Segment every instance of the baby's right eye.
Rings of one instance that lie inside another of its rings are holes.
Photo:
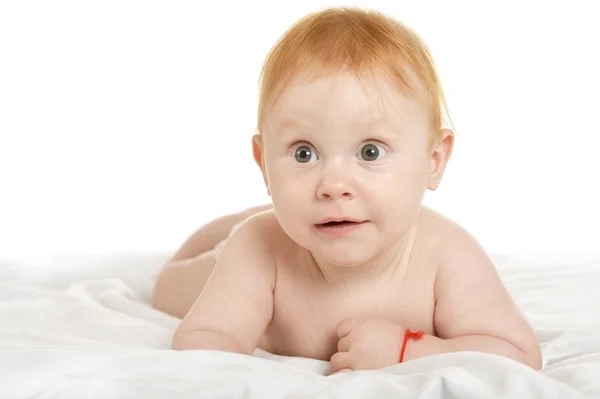
[[[318,159],[315,151],[306,145],[301,145],[294,150],[294,156],[296,161],[300,163],[308,163],[312,161],[317,161]]]

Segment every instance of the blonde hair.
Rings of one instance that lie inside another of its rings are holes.
[[[257,130],[260,135],[267,108],[273,106],[281,93],[298,74],[315,67],[325,71],[334,72],[346,69],[358,76],[378,70],[384,72],[396,88],[407,94],[416,96],[418,90],[410,82],[409,72],[415,73],[425,92],[429,106],[433,141],[441,130],[444,122],[444,110],[449,121],[450,119],[446,99],[430,53],[424,42],[411,30],[399,22],[377,11],[360,9],[353,7],[333,7],[306,15],[289,28],[272,48],[265,60],[260,76],[260,83]]]

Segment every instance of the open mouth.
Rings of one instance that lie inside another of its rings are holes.
[[[332,227],[333,226],[339,226],[350,225],[359,224],[360,222],[345,220],[341,220],[343,221],[332,221],[320,224],[320,226]]]
[[[345,235],[350,234],[360,228],[366,221],[348,220],[343,219],[341,220],[330,220],[325,222],[319,223],[315,225],[317,230],[327,235],[332,236],[341,236]]]

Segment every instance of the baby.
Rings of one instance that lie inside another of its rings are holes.
[[[534,332],[511,298],[486,253],[466,230],[422,204],[424,192],[438,188],[454,146],[454,131],[442,125],[447,114],[443,92],[428,50],[416,34],[396,21],[380,13],[352,8],[332,8],[305,16],[286,32],[268,55],[262,73],[257,132],[252,139],[253,156],[261,170],[272,204],[223,217],[205,226],[188,239],[157,278],[153,301],[154,307],[183,319],[173,335],[172,348],[179,350],[204,349],[253,354],[257,347],[274,354],[329,360],[334,372],[380,368],[426,356],[457,351],[487,352],[510,358],[536,369],[541,369],[541,352]]]

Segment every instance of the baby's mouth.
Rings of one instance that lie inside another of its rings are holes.
[[[320,232],[329,236],[345,236],[355,231],[360,228],[360,226],[368,221],[353,220],[343,219],[337,220],[330,220],[315,224],[316,229]]]
[[[351,225],[363,223],[362,222],[346,220],[342,220],[340,221],[332,221],[324,223],[318,224],[319,226],[323,226],[327,227],[336,226]]]

